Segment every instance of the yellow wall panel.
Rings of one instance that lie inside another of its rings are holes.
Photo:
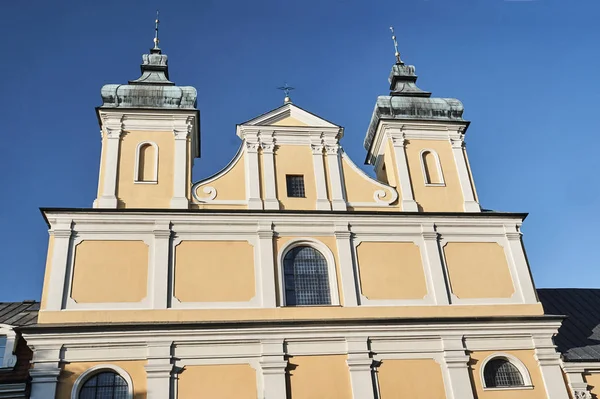
[[[106,241],[84,240],[75,247],[75,253],[71,298],[79,303],[103,303],[126,302],[138,302],[146,297],[147,289],[148,263],[148,246],[142,241]]]
[[[246,241],[182,241],[175,250],[174,296],[182,302],[239,302],[251,300],[255,295],[254,258],[254,247]]]
[[[239,365],[217,365],[195,366],[186,366],[183,372],[179,375],[177,399],[201,399],[205,398],[216,399],[257,399],[256,371],[249,364],[241,364]]]
[[[56,399],[71,399],[71,393],[75,382],[80,375],[94,366],[108,364],[116,366],[121,368],[127,372],[131,378],[133,383],[133,399],[144,399],[147,397],[146,378],[146,372],[144,368],[146,361],[138,360],[140,361],[93,362],[68,363],[64,365],[59,377],[57,387],[57,392]]]
[[[316,209],[316,188],[314,166],[313,168],[312,152],[310,146],[290,145],[277,146],[275,153],[276,192],[282,209],[311,210]],[[295,198],[287,196],[286,175],[301,175],[304,177],[305,192],[305,198]]]
[[[289,377],[288,386],[289,394],[287,399],[314,399],[318,398],[327,399],[352,399],[352,393],[349,373],[345,355],[336,355],[332,356],[294,356],[289,359]]]
[[[362,294],[369,299],[373,300],[412,299],[421,299],[427,294],[427,290],[423,266],[419,247],[413,243],[389,242],[361,242],[356,249]]]
[[[515,351],[502,351],[502,352],[513,356],[519,359],[526,367],[530,375],[533,388],[520,389],[498,390],[484,390],[481,378],[481,365],[483,361],[496,352],[484,351],[472,352],[470,364],[471,379],[476,391],[476,397],[479,399],[546,399],[547,397],[539,366],[536,361],[532,350],[517,350]]]
[[[450,242],[444,246],[444,252],[452,293],[461,299],[478,298],[510,298],[515,291],[507,261],[504,248],[496,243],[490,243]]]
[[[446,397],[443,378],[440,365],[434,359],[410,359],[406,360],[383,360],[380,367],[378,367],[378,379],[380,394],[380,399],[445,399]]]

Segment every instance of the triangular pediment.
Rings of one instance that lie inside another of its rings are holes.
[[[289,103],[284,105],[241,124],[247,126],[280,126],[311,127],[320,127],[339,128],[340,126],[334,124],[293,104]]]

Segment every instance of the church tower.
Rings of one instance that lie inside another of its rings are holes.
[[[97,198],[94,202],[94,208],[172,208],[185,209],[189,208],[191,173],[194,158],[199,156],[200,139],[199,134],[199,112],[196,108],[197,91],[193,86],[177,86],[169,78],[167,55],[163,54],[159,46],[157,16],[155,43],[149,54],[144,54],[140,77],[125,84],[108,84],[101,88],[102,105],[96,109],[102,137],[102,149]]]

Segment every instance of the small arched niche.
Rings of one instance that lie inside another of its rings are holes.
[[[421,151],[420,158],[422,170],[424,178],[424,182],[426,186],[444,186],[445,184],[440,161],[438,154],[433,150],[429,149],[425,149]]]
[[[136,150],[135,175],[135,183],[145,183],[156,184],[158,179],[158,146],[152,142],[143,142],[138,145]]]

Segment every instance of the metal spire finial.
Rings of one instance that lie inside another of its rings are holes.
[[[396,61],[397,64],[403,64],[402,59],[401,61],[400,54],[398,49],[398,45],[394,30],[393,26],[389,26],[391,27],[389,28],[392,33],[392,38],[394,45]]]
[[[285,96],[284,100],[284,104],[291,103],[291,99],[289,96],[291,90],[294,90],[294,87],[290,87],[287,83],[284,83],[284,86],[278,87],[278,89],[284,91]]]
[[[155,36],[153,40],[154,41],[154,45],[153,50],[159,50],[160,52],[159,41],[159,11],[158,9],[156,13],[155,28]]]

